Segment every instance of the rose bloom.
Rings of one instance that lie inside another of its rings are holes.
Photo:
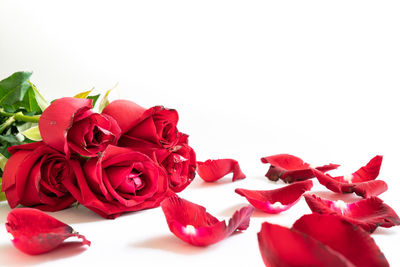
[[[168,179],[165,170],[146,155],[128,148],[118,147],[110,145],[105,150],[100,157],[90,159],[85,163],[83,172],[66,181],[65,185],[71,193],[78,201],[81,204],[106,218],[115,218],[125,212],[134,211],[157,207],[164,198],[172,193],[168,190]]]
[[[179,118],[177,111],[159,106],[146,109],[131,101],[125,100],[116,100],[111,103],[103,110],[103,114],[109,115],[117,121],[123,133],[118,143],[119,146],[128,147],[141,152],[147,155],[153,159],[166,169],[169,180],[168,184],[171,190],[175,192],[179,192],[186,188],[195,177],[196,163],[196,155],[194,151],[188,144],[188,136],[178,131],[177,126]]]
[[[108,115],[95,113],[91,111],[92,105],[92,100],[78,98],[66,97],[55,100],[42,114],[39,121],[39,129],[44,142],[50,146],[70,156],[71,150],[83,156],[94,157],[105,149],[109,144],[117,144],[121,131],[116,121]]]
[[[80,168],[80,162],[73,157],[69,159],[63,154],[41,142],[32,143],[11,147],[9,150],[12,155],[8,160],[4,169],[2,190],[5,192],[8,202],[11,208],[15,208],[19,204],[47,211],[55,211],[67,208],[77,200],[70,194],[63,184],[64,179],[72,179],[75,177],[74,168]]]

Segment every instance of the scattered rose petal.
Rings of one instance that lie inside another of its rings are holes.
[[[261,163],[267,163],[271,164],[270,168],[265,176],[272,181],[276,181],[280,179],[287,183],[309,179],[314,177],[312,170],[313,168],[310,164],[306,163],[301,159],[295,156],[288,154],[279,154],[275,155],[261,158]],[[326,172],[330,170],[336,169],[341,165],[333,164],[329,164],[322,166],[316,167],[314,168],[322,172]]]
[[[330,266],[331,267],[354,266],[351,262],[339,253],[308,235],[293,229],[290,229],[279,225],[263,222],[261,230],[258,234],[258,238],[259,248],[265,265],[269,267],[309,266],[320,267]],[[327,230],[331,231],[332,229]]]
[[[312,188],[313,184],[311,180],[307,180],[305,181],[297,182],[278,189],[270,190],[248,190],[239,188],[234,191],[242,196],[246,197],[250,204],[256,208],[268,213],[274,214],[279,213],[288,209],[298,202],[300,198],[304,193]]]
[[[8,232],[11,233],[14,238],[12,241],[15,247],[24,252],[33,255],[45,253],[54,249],[57,247],[66,239],[74,236],[82,239],[82,245],[86,245],[90,246],[91,242],[87,240],[84,236],[74,231],[71,227],[39,210],[30,208],[19,208],[11,211],[7,217],[7,221],[5,225]]]
[[[227,226],[225,221],[220,221],[216,218],[207,212],[205,208],[203,207],[176,196],[173,196],[161,202],[161,206],[167,221],[170,231],[180,239],[195,246],[205,246],[216,243],[227,237],[237,230],[246,230],[249,225],[250,217],[254,209],[253,207],[249,206],[244,207],[234,213]]]
[[[372,197],[348,204],[343,202],[342,200],[333,201],[321,198],[314,195],[305,194],[304,196],[308,205],[313,212],[324,214],[330,214],[335,213],[352,223],[361,227],[368,232],[372,232],[379,226],[387,228],[397,225],[400,225],[400,219],[393,209],[387,205],[380,199],[376,197]]]
[[[210,159],[204,162],[197,162],[197,172],[202,179],[207,182],[213,182],[219,179],[232,172],[233,174],[232,181],[234,181],[246,178],[245,174],[241,170],[239,164],[236,160],[230,159],[224,159],[210,160]]]
[[[385,266],[389,266],[389,265],[385,257],[371,236],[361,228],[353,225],[339,216],[325,214],[323,215],[315,213],[310,215],[305,215],[295,222],[292,229],[301,232],[329,247],[342,255],[356,266],[368,267]]]
[[[334,177],[330,176],[329,174],[325,174],[317,170],[313,170],[314,173],[320,184],[323,185],[330,190],[337,193],[354,193],[365,198],[379,195],[387,190],[388,188],[387,184],[381,180],[372,180],[363,182],[351,183],[345,182],[341,182]]]

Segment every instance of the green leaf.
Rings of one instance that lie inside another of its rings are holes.
[[[16,72],[9,77],[1,81],[0,82],[0,106],[11,106],[18,102],[20,102],[23,100],[25,95],[29,88],[31,88],[30,84],[28,80],[32,74],[31,72]]]
[[[106,92],[99,105],[99,113],[101,113],[105,107],[109,104],[108,96],[112,90],[116,88],[118,86],[118,82],[114,87],[106,91]]]
[[[3,172],[4,170],[4,168],[7,161],[7,159],[4,155],[0,153],[0,168]]]
[[[93,101],[93,107],[94,107],[96,103],[100,96],[100,94],[96,94],[98,95],[91,96],[87,96],[88,99],[92,99]]]
[[[38,104],[37,99],[36,101],[36,96],[35,92],[32,87],[30,87],[25,95],[23,100],[13,105],[16,111],[17,110],[21,108],[24,108],[27,112],[36,114],[40,114],[42,111],[42,110]]]
[[[34,141],[41,141],[42,139],[40,134],[39,127],[37,126],[35,126],[33,127],[21,132],[19,132],[25,136],[25,137]]]
[[[1,192],[2,188],[2,178],[0,178],[0,201],[2,201],[6,200],[6,197],[4,192]]]
[[[48,101],[43,97],[34,85],[30,82],[29,82],[35,93],[36,100],[39,107],[40,107],[41,111],[44,111],[49,105]]]
[[[91,90],[79,93],[73,97],[76,98],[84,98],[82,99],[88,98],[89,94],[95,89],[93,87]]]

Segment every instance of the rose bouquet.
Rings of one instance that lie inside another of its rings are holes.
[[[106,95],[100,103],[98,113],[93,110],[99,95],[91,96],[90,91],[79,94],[74,97],[66,97],[55,100],[49,105],[29,80],[30,73],[19,72],[0,82],[0,91],[2,96],[2,109],[0,114],[5,118],[0,128],[2,141],[1,154],[3,164],[2,187],[11,209],[19,205],[37,208],[46,211],[55,211],[67,208],[77,202],[106,218],[114,218],[125,212],[157,207],[166,198],[186,188],[195,177],[196,157],[194,150],[189,146],[188,136],[177,129],[179,117],[177,111],[158,106],[147,109],[127,100],[119,100],[109,103]]]

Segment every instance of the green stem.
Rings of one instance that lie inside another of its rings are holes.
[[[15,122],[15,119],[13,115],[12,117],[8,118],[4,123],[0,125],[0,134],[8,127],[14,122]]]
[[[10,113],[6,112],[2,109],[0,109],[0,114],[1,116],[10,117],[14,117],[14,119],[18,121],[31,122],[39,122],[40,116],[38,115],[31,116],[25,115],[21,112],[14,113]]]

